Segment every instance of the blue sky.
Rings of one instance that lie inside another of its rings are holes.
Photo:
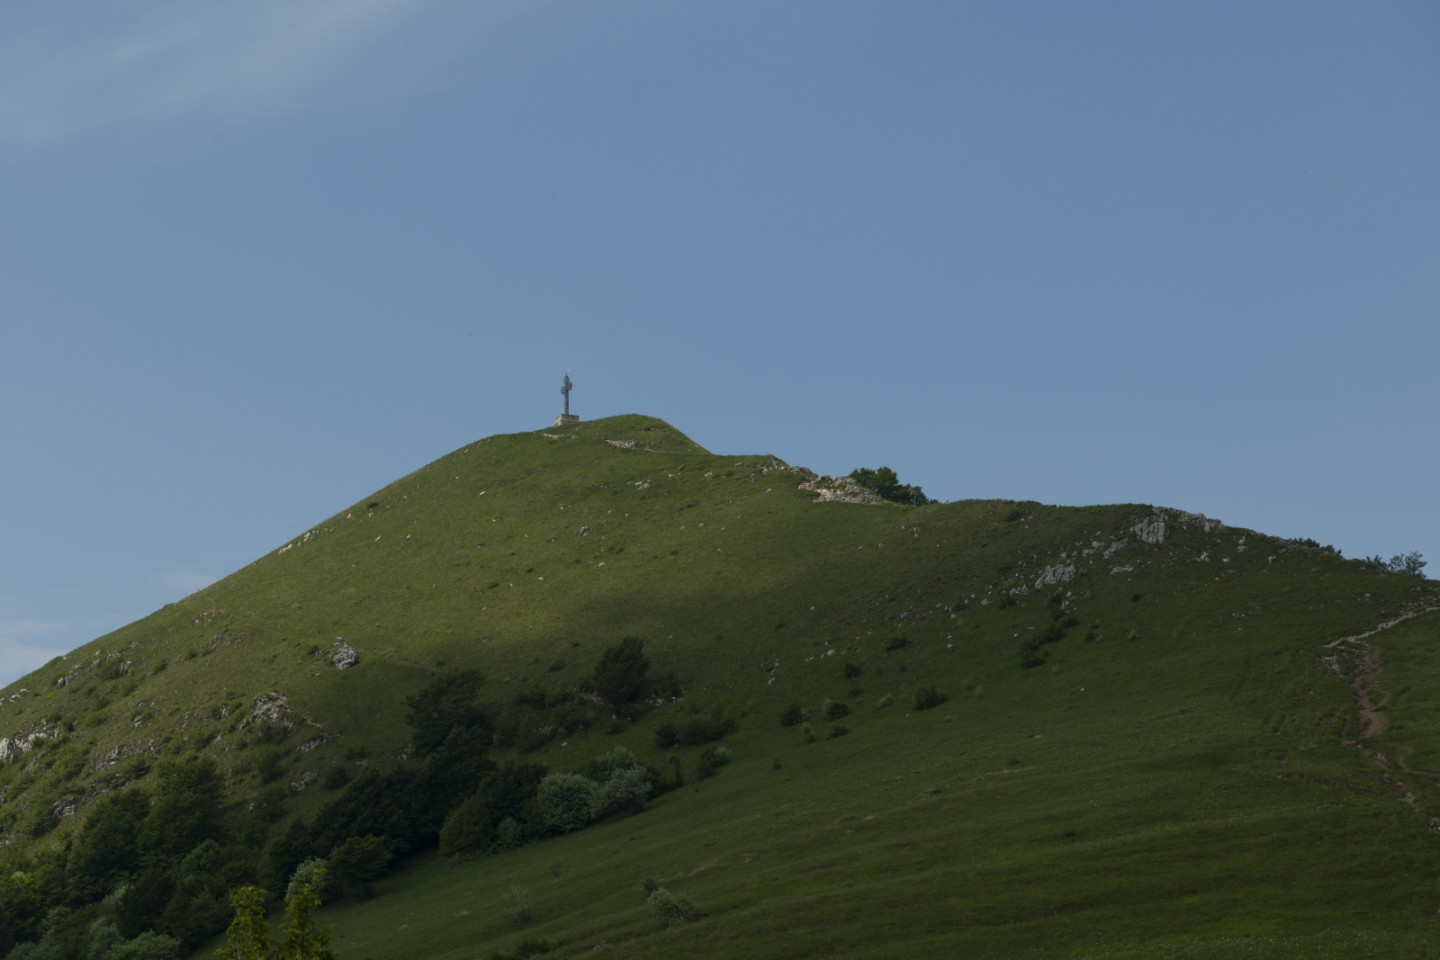
[[[1235,525],[1333,544],[1350,557],[1420,550],[1440,568],[1436,382],[1440,323],[1440,8],[1430,3],[666,2],[563,0],[261,0],[229,5],[157,0],[99,1],[0,8],[0,683],[225,575],[383,485],[478,437],[547,426],[568,368],[581,417],[637,412],[663,417],[716,453],[770,453],[825,473],[885,463],[936,498],[1001,497],[1070,504],[1143,501],[1203,512]]]

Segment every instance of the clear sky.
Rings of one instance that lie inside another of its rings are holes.
[[[664,418],[716,453],[770,453],[828,474],[887,464],[935,498],[1001,497],[1067,504],[1143,501],[1207,513],[1233,525],[1333,544],[1348,556],[1422,551],[1440,571],[1440,374],[1440,4],[1419,2],[947,2],[536,0],[95,0],[0,6],[0,684],[236,569],[398,477],[481,436],[546,427],[561,409],[560,378],[573,377],[572,410],[586,419],[634,411]]]

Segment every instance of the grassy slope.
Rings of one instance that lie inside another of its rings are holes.
[[[345,748],[366,747],[381,758],[404,749],[400,702],[439,666],[481,666],[496,700],[527,679],[572,684],[623,634],[643,636],[657,670],[674,669],[685,682],[688,704],[658,711],[621,735],[590,734],[538,755],[562,769],[622,742],[659,766],[652,729],[693,705],[747,712],[729,746],[738,759],[717,778],[665,796],[644,814],[470,864],[419,860],[380,884],[376,900],[328,909],[344,957],[471,956],[541,935],[576,957],[605,941],[627,956],[917,956],[929,951],[985,956],[1348,956],[1405,953],[1434,933],[1436,870],[1427,816],[1439,810],[1440,732],[1430,720],[1440,684],[1432,649],[1440,613],[1411,619],[1364,641],[1382,649],[1390,725],[1370,743],[1396,758],[1388,771],[1361,754],[1351,655],[1326,665],[1327,645],[1436,598],[1430,583],[1375,572],[1327,552],[1170,514],[1164,543],[1139,543],[1131,528],[1156,514],[1148,507],[1049,508],[979,500],[916,508],[813,503],[771,456],[713,457],[661,421],[629,416],[477,442],[399,481],[234,575],[25,678],[29,693],[0,709],[0,736],[26,732],[48,713],[78,725],[48,772],[11,763],[0,774],[12,797],[82,795],[117,779],[93,761],[117,747],[205,748],[229,771],[238,797],[255,786],[236,721],[254,696],[274,689],[336,740],[292,758],[291,778],[344,761]],[[647,874],[694,898],[709,915],[689,928],[657,933],[638,882]],[[1056,594],[1079,620],[1037,669],[1021,669],[1020,645],[1050,624]],[[1000,599],[1062,559],[1077,563],[1077,578],[1001,606]],[[536,920],[524,931],[508,926],[503,898],[515,882],[531,890]],[[826,697],[850,703],[849,736],[827,741],[818,710]],[[813,710],[818,743],[776,721],[791,701]],[[361,653],[360,667],[335,672],[323,654],[342,635]],[[127,678],[101,681],[89,664],[112,654],[136,664]],[[933,682],[952,697],[937,710],[914,711],[913,690]],[[301,813],[329,798],[313,786],[295,799]],[[68,687],[55,679],[83,663]]]

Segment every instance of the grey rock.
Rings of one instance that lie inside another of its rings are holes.
[[[343,638],[337,638],[334,645],[338,648],[331,658],[332,664],[338,669],[343,670],[355,666],[359,659],[358,654],[352,646]]]

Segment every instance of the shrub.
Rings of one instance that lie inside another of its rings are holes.
[[[528,960],[528,958],[549,953],[553,948],[549,941],[542,938],[531,938],[520,942],[512,953],[503,953],[496,950],[487,956],[487,960]]]
[[[695,904],[688,898],[681,894],[674,893],[663,887],[658,887],[646,898],[656,916],[665,927],[672,927],[689,923],[695,918],[697,911]]]
[[[137,935],[134,939],[115,945],[105,956],[107,960],[177,960],[181,955],[181,942],[173,937],[147,930]]]
[[[324,790],[331,791],[342,788],[350,782],[349,772],[342,766],[331,766],[322,778],[321,785]]]
[[[647,686],[647,675],[650,664],[643,650],[643,641],[636,637],[627,636],[616,646],[607,648],[602,654],[593,674],[593,681],[596,692],[610,705],[615,706],[635,703],[645,694]]]
[[[667,722],[658,726],[655,731],[655,744],[662,749],[673,747],[679,743],[680,731],[676,724]]]
[[[780,717],[780,724],[786,727],[799,725],[804,719],[804,712],[799,703],[792,703],[783,710]]]
[[[832,722],[843,718],[849,715],[851,711],[847,704],[843,702],[827,700],[824,705],[823,714],[825,720]]]
[[[512,885],[507,895],[507,902],[512,918],[517,925],[523,925],[529,922],[533,917],[527,888],[517,885]]]
[[[542,824],[547,830],[563,833],[581,829],[590,822],[598,785],[582,775],[570,773],[554,773],[548,775],[540,782],[536,797],[537,810]]]
[[[803,740],[808,743],[814,742],[816,738],[810,723],[803,724],[801,729]]]
[[[615,770],[605,782],[596,789],[593,795],[590,817],[593,821],[615,813],[637,813],[643,810],[653,785],[645,768],[638,765]]]
[[[515,818],[507,816],[500,821],[496,828],[494,846],[497,851],[503,851],[513,849],[523,844],[523,829],[520,824]]]
[[[643,766],[639,760],[626,747],[618,746],[612,750],[594,757],[586,766],[582,773],[590,779],[598,783],[603,783],[619,770]]]
[[[328,860],[333,888],[342,893],[361,888],[384,873],[392,861],[395,850],[394,841],[389,838],[372,835],[365,835],[347,839],[331,851]]]
[[[919,485],[900,484],[896,472],[888,466],[882,466],[878,468],[857,468],[848,476],[858,484],[870,490],[887,500],[914,506],[924,505],[930,502]]]
[[[948,695],[932,686],[918,688],[915,693],[915,710],[927,710],[945,703],[948,699]]]
[[[1417,577],[1424,577],[1423,569],[1427,564],[1420,552],[1414,551],[1407,554],[1393,556],[1384,566],[1390,572]]]
[[[712,746],[707,748],[699,755],[697,776],[701,779],[706,779],[715,775],[721,767],[729,764],[732,760],[729,750],[723,746]]]
[[[255,765],[256,772],[261,782],[266,784],[271,783],[280,777],[284,771],[284,763],[286,756],[284,752],[279,750],[270,750],[261,754]]]
[[[736,719],[724,716],[723,707],[716,707],[708,717],[693,717],[680,732],[679,744],[689,746],[710,743],[718,740],[733,732],[737,726]]]
[[[439,675],[416,693],[405,699],[407,710],[404,720],[410,728],[416,755],[422,757],[438,751],[456,728],[470,728],[483,731],[488,735],[493,728],[493,720],[488,709],[478,702],[478,691],[483,682],[483,676],[476,670],[468,669]]]
[[[889,651],[897,651],[908,647],[908,638],[904,636],[899,636],[892,639],[887,643],[886,648]]]
[[[837,724],[832,729],[827,739],[835,739],[847,735],[849,732],[846,726]]]

